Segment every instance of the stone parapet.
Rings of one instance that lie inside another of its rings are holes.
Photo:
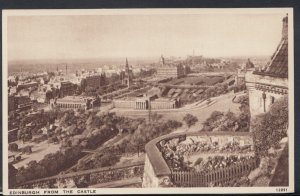
[[[169,167],[163,157],[161,151],[160,153],[159,144],[161,141],[173,139],[182,137],[183,138],[196,136],[194,137],[200,137],[202,136],[206,138],[209,137],[213,139],[213,140],[217,138],[221,138],[221,143],[225,137],[229,138],[234,137],[238,140],[245,140],[244,143],[250,143],[253,147],[252,133],[248,132],[191,132],[188,133],[175,133],[164,135],[153,140],[147,143],[145,148],[146,152],[143,180],[143,187],[170,187],[174,186],[171,179],[172,177],[172,173]]]

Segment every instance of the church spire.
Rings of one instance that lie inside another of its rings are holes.
[[[164,65],[165,65],[165,60],[162,54],[161,57],[161,64]]]
[[[126,57],[126,68],[130,67],[129,66],[128,63],[128,59]]]

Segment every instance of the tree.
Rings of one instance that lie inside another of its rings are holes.
[[[219,95],[221,95],[223,93],[225,93],[223,92],[227,90],[223,84],[219,83],[215,85],[216,94]]]
[[[26,147],[22,148],[22,153],[29,154],[33,153],[32,152],[32,147],[30,146],[24,146]]]
[[[95,167],[106,167],[111,166],[117,163],[120,159],[120,157],[116,155],[109,153],[104,153],[106,154],[102,155],[95,160],[97,160],[95,165],[97,166]]]
[[[183,119],[187,125],[189,127],[190,127],[195,124],[198,120],[198,118],[190,114],[186,114]]]
[[[18,151],[18,145],[15,143],[10,143],[8,149],[10,151]]]
[[[268,112],[262,114],[255,117],[251,123],[251,128],[254,135],[254,140],[256,148],[256,152],[261,156],[264,156],[269,148],[277,145],[282,138],[287,136],[288,122],[288,97],[284,96],[273,104]]]
[[[227,124],[226,128],[227,130],[233,127],[237,121],[237,119],[233,112],[229,111],[225,114],[226,120],[226,126]]]
[[[53,96],[53,92],[49,90],[49,91],[46,92],[46,101],[48,104],[50,100],[54,98]]]
[[[150,117],[152,121],[157,122],[162,118],[162,115],[157,113],[158,112],[153,112],[155,113],[150,114]]]
[[[221,119],[222,117],[223,119],[224,114],[222,112],[218,111],[215,111],[211,113],[210,117],[206,119],[203,123],[203,127],[202,131],[212,131],[215,127],[216,129],[216,125],[215,122]]]
[[[42,177],[46,175],[47,172],[45,168],[34,160],[32,161],[30,161],[27,165],[26,172],[26,176],[25,176],[27,180],[37,179]]]
[[[214,97],[216,94],[215,88],[213,87],[208,87],[210,88],[206,89],[205,94],[207,97],[207,98]]]
[[[18,172],[18,170],[14,167],[12,163],[9,163],[8,166],[8,174],[9,182],[8,184],[9,188],[13,188],[16,183],[16,175]]]

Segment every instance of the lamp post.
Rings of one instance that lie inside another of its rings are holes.
[[[264,112],[266,112],[266,105],[265,107],[266,95],[264,91],[262,95],[264,107]]]

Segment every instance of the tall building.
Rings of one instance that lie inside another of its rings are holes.
[[[247,88],[249,92],[249,101],[251,116],[254,116],[268,111],[270,107],[274,102],[277,99],[287,94],[288,94],[288,16],[283,18],[282,37],[278,46],[276,50],[273,54],[270,61],[267,64],[265,69],[255,70],[253,68],[247,71],[245,79]]]
[[[186,73],[185,67],[184,67],[181,65],[174,65],[167,63],[163,56],[161,56],[160,62],[161,66],[157,68],[157,72],[156,76],[159,78],[178,78],[183,77]]]
[[[95,88],[93,89],[98,89],[100,87],[105,85],[106,83],[106,78],[105,74],[100,74],[102,75],[94,75],[86,77],[86,87]]]
[[[131,86],[133,78],[133,74],[132,69],[129,68],[129,66],[127,58],[126,59],[125,71],[121,72],[120,77],[121,75],[121,80],[123,85],[127,85],[129,87]]]
[[[77,88],[76,85],[70,82],[66,81],[67,82],[61,82],[60,90],[59,93],[59,97],[61,97],[70,96],[75,94]]]
[[[27,83],[19,84],[17,86],[17,90],[18,92],[23,89],[33,88],[36,87],[37,88],[38,87],[38,83],[36,82],[31,82]]]
[[[185,61],[186,64],[191,65],[200,64],[204,62],[204,60],[203,56],[196,56],[192,55],[194,56],[187,56],[187,57]]]
[[[245,83],[245,77],[247,70],[252,69],[253,71],[255,67],[254,65],[249,58],[248,58],[247,62],[241,66],[242,67],[237,70],[237,73],[235,77],[235,85],[244,85]]]

